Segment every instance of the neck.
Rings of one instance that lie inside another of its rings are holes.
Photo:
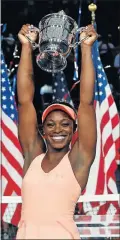
[[[48,149],[46,155],[46,156],[50,162],[56,162],[63,158],[64,155],[69,151],[69,147],[66,147],[62,149],[54,149],[49,146],[48,145]]]

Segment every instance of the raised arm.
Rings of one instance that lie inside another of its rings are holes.
[[[36,40],[37,34],[34,32],[29,32],[29,25],[27,24],[28,25],[24,25],[18,34],[18,37],[22,45],[22,47],[20,61],[17,74],[17,89],[18,99],[19,107],[18,105],[19,121],[18,127],[19,131],[19,137],[23,151],[25,159],[24,168],[24,174],[25,174],[32,160],[38,155],[43,152],[43,148],[44,144],[42,137],[38,137],[37,122],[37,118],[35,109],[33,104],[34,90],[33,74],[32,53],[32,49],[31,45],[27,39],[26,40],[25,35],[29,33],[29,35],[32,40]]]
[[[92,25],[89,25],[86,29],[86,31],[82,33],[80,37],[81,39],[85,37],[87,35],[89,35],[89,38],[83,42],[82,41],[81,48],[81,52],[82,56],[81,63],[80,89],[80,102],[78,110],[78,140],[75,144],[72,151],[71,156],[74,154],[75,157],[76,155],[77,163],[76,172],[80,183],[82,188],[84,188],[87,181],[88,176],[90,168],[91,165],[95,157],[96,149],[96,141],[97,137],[96,124],[96,119],[95,112],[93,104],[94,91],[95,79],[95,73],[92,58],[92,46],[97,37],[97,34],[94,29]]]
[[[94,105],[93,106],[94,100],[94,94],[95,76],[95,72],[92,57],[92,46],[97,37],[97,35],[92,25],[90,25],[86,31],[86,33],[81,34],[81,39],[84,35],[89,34],[89,39],[88,39],[81,44],[81,51],[82,55],[81,64],[80,88],[80,103],[78,111],[78,124],[79,148],[85,153],[87,158],[86,163],[86,164],[91,165],[92,161],[93,161],[95,156],[96,142],[96,137],[97,139],[96,132],[96,119]]]

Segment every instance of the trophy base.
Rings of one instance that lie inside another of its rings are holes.
[[[51,51],[45,51],[41,53],[38,55],[37,56],[36,61],[38,66],[43,70],[47,72],[56,73],[61,71],[65,69],[67,65],[67,63],[66,58],[61,55],[60,53],[53,51],[49,50]]]

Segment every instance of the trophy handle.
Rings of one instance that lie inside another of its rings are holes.
[[[32,41],[28,35],[25,36],[31,44],[33,49],[34,50],[39,47],[39,44],[35,43],[37,42]],[[32,25],[30,25],[29,28],[30,31],[34,31],[39,32],[40,30],[36,27]]]
[[[79,44],[80,46],[81,42],[89,38],[89,36],[87,36],[83,38],[79,41],[74,43],[75,44],[70,44],[69,46],[70,48],[74,48],[75,49]],[[88,27],[81,27],[77,29],[76,32],[73,33],[76,34],[80,33]]]

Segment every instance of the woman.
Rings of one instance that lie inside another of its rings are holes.
[[[24,168],[24,175],[22,187],[22,209],[21,218],[17,235],[17,239],[79,239],[79,233],[73,219],[74,210],[78,199],[87,182],[90,168],[95,156],[96,142],[96,120],[93,101],[95,76],[91,52],[92,46],[97,37],[97,35],[92,25],[89,25],[80,35],[80,39],[87,35],[90,37],[81,44],[82,61],[81,66],[80,89],[80,103],[77,115],[72,106],[68,106],[63,103],[56,103],[52,104],[44,111],[42,115],[43,131],[43,137],[38,135],[36,111],[33,105],[34,90],[32,56],[32,48],[25,36],[27,33],[33,41],[37,39],[37,33],[31,32],[29,30],[29,24],[23,26],[18,35],[20,41],[22,46],[21,56],[17,76],[17,87],[19,106],[19,137],[24,154],[25,159]],[[73,134],[76,118],[78,122],[78,139],[72,147],[71,150],[69,147]],[[47,151],[44,153],[44,137],[47,147]]]

